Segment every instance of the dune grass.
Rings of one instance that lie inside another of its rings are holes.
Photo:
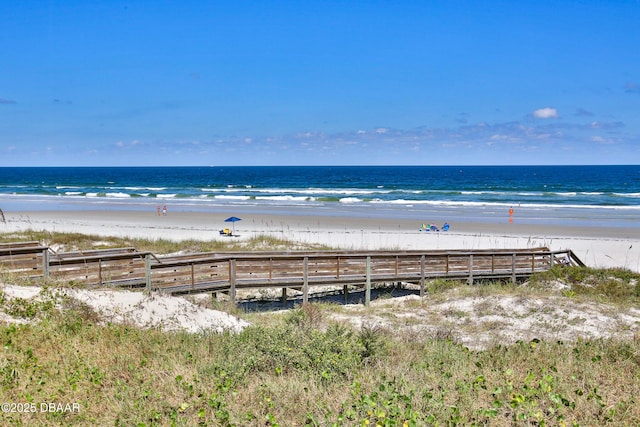
[[[168,333],[122,325],[96,323],[96,316],[79,304],[69,304],[63,312],[39,301],[37,323],[0,326],[3,348],[0,360],[0,397],[2,402],[43,403],[78,404],[79,412],[3,413],[4,425],[223,425],[321,426],[386,425],[637,425],[640,421],[640,341],[595,340],[566,343],[535,340],[473,352],[445,337],[423,338],[365,326],[358,330],[336,323],[324,323],[322,306],[307,305],[271,319],[266,327],[257,323],[236,335]]]
[[[46,288],[40,300],[10,300],[0,293],[0,304],[6,313],[32,322],[0,325],[0,402],[15,403],[14,409],[35,408],[35,412],[3,412],[2,425],[145,426],[407,426],[446,425],[545,426],[640,425],[640,338],[583,340],[569,342],[532,340],[475,352],[457,343],[452,334],[423,335],[394,331],[366,324],[358,328],[330,320],[327,313],[335,308],[321,304],[306,304],[284,313],[238,313],[253,323],[240,334],[165,332],[100,322],[100,316],[81,302],[57,297],[54,288]],[[640,301],[639,275],[623,270],[597,270],[560,267],[533,277],[528,288],[498,283],[476,288],[449,282],[434,282],[428,287],[431,296],[445,295],[457,286],[467,292],[532,292],[557,279],[571,284],[564,297],[602,300],[612,304],[635,305]],[[129,240],[113,242],[117,246],[133,245],[142,250],[163,251]],[[61,404],[59,411],[41,411],[43,403]],[[167,253],[185,249],[183,245],[165,248]],[[65,244],[81,245],[82,238]],[[101,236],[94,241],[109,241]],[[196,251],[211,250],[200,246]]]
[[[329,249],[325,246],[320,245],[297,243],[267,235],[259,235],[246,240],[231,238],[220,240],[210,240],[206,241],[194,240],[175,241],[164,239],[147,239],[106,236],[88,235],[77,233],[66,233],[30,230],[16,233],[0,233],[0,242],[37,241],[45,245],[65,251],[134,247],[140,251],[149,251],[159,255],[180,252],[190,253],[207,252],[224,252],[262,250],[316,250]]]

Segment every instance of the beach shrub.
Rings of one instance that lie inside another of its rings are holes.
[[[358,341],[362,347],[361,356],[365,360],[375,356],[385,356],[387,353],[389,341],[388,331],[380,325],[376,323],[364,323],[361,327],[358,333]]]
[[[296,307],[295,309],[290,311],[285,317],[285,321],[290,324],[305,329],[320,328],[324,315],[319,304],[313,304],[307,303]]]
[[[638,286],[640,279],[640,274],[622,268],[602,269],[594,269],[586,267],[575,267],[555,266],[549,271],[533,274],[529,282],[539,286],[544,283],[554,280],[559,280],[571,285],[571,289],[564,292],[568,295],[593,298],[605,302],[633,303],[638,301],[640,290]]]
[[[439,279],[430,280],[426,282],[426,289],[428,293],[432,294],[441,293],[461,286],[463,282],[437,278]]]
[[[5,313],[15,318],[28,319],[32,319],[45,317],[51,315],[59,299],[57,293],[48,288],[44,288],[36,298],[7,297],[3,291],[0,295],[0,307]]]
[[[5,401],[48,401],[79,402],[82,412],[73,414],[5,414],[6,423],[18,425],[306,425],[384,425],[389,426],[458,425],[636,425],[640,420],[640,412],[636,396],[640,395],[640,341],[580,340],[573,343],[533,340],[492,347],[484,351],[472,351],[452,341],[389,333],[373,326],[357,331],[342,324],[327,325],[325,330],[299,327],[282,319],[270,327],[253,326],[236,335],[169,333],[153,330],[141,330],[129,326],[76,321],[84,309],[76,306],[70,319],[52,315],[36,325],[0,326],[3,353],[0,362],[0,397]]]

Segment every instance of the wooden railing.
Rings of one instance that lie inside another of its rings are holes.
[[[29,242],[22,242],[4,243],[0,244],[0,271],[11,273],[25,273],[31,276],[38,276],[47,275],[49,248],[46,246],[41,246],[38,242],[33,241]]]
[[[292,288],[302,291],[304,303],[308,300],[309,288],[313,286],[361,286],[365,288],[365,299],[368,304],[372,283],[400,282],[420,285],[420,294],[424,295],[425,281],[439,278],[467,281],[470,285],[482,280],[509,280],[514,282],[538,272],[547,270],[559,262],[584,266],[571,250],[551,251],[546,248],[507,250],[390,251],[253,252],[249,253],[205,253],[158,257],[149,252],[139,252],[132,248],[124,248],[56,253],[36,242],[0,244],[0,271],[25,272],[32,276],[41,276],[89,285],[138,287],[172,293],[227,292],[235,303],[237,290],[261,288],[282,288],[284,298],[287,289]]]
[[[158,289],[173,293],[190,293],[223,291],[228,292],[233,302],[237,290],[260,288],[294,288],[303,291],[303,302],[307,300],[309,286],[357,285],[364,286],[368,292],[372,283],[383,282],[402,282],[419,284],[423,296],[425,281],[439,278],[465,280],[470,284],[482,280],[508,279],[515,282],[536,272],[546,271],[554,264],[568,259],[573,265],[582,264],[572,251],[550,251],[544,247],[536,250],[460,251],[344,252],[338,253],[329,252],[274,254],[228,254],[189,260],[166,262],[162,259],[151,265],[151,289]]]

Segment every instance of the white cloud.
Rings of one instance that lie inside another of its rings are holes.
[[[546,108],[537,109],[532,113],[534,117],[542,119],[557,118],[558,114],[557,109],[548,107],[544,107]]]

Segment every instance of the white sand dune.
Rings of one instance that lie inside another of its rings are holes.
[[[418,336],[446,336],[471,349],[480,350],[499,344],[512,344],[519,340],[527,342],[535,339],[572,342],[578,339],[632,339],[640,333],[640,310],[632,307],[625,308],[592,302],[578,302],[552,291],[546,297],[528,297],[520,295],[456,296],[454,291],[447,294],[444,301],[425,299],[413,296],[377,300],[372,302],[373,311],[360,305],[347,305],[343,313],[331,315],[334,320],[353,324],[356,328],[364,326],[377,327]]]
[[[181,330],[194,333],[206,333],[239,332],[249,324],[245,321],[224,312],[204,308],[183,298],[175,297],[159,293],[148,294],[124,290],[55,289],[56,299],[61,301],[63,297],[71,297],[86,304],[93,309],[103,323],[127,324],[143,328],[155,328],[167,331],[176,331]],[[7,298],[20,298],[31,300],[38,298],[42,288],[9,285],[5,285],[0,288]],[[25,323],[24,319],[16,319],[2,312],[0,319],[8,322]]]

